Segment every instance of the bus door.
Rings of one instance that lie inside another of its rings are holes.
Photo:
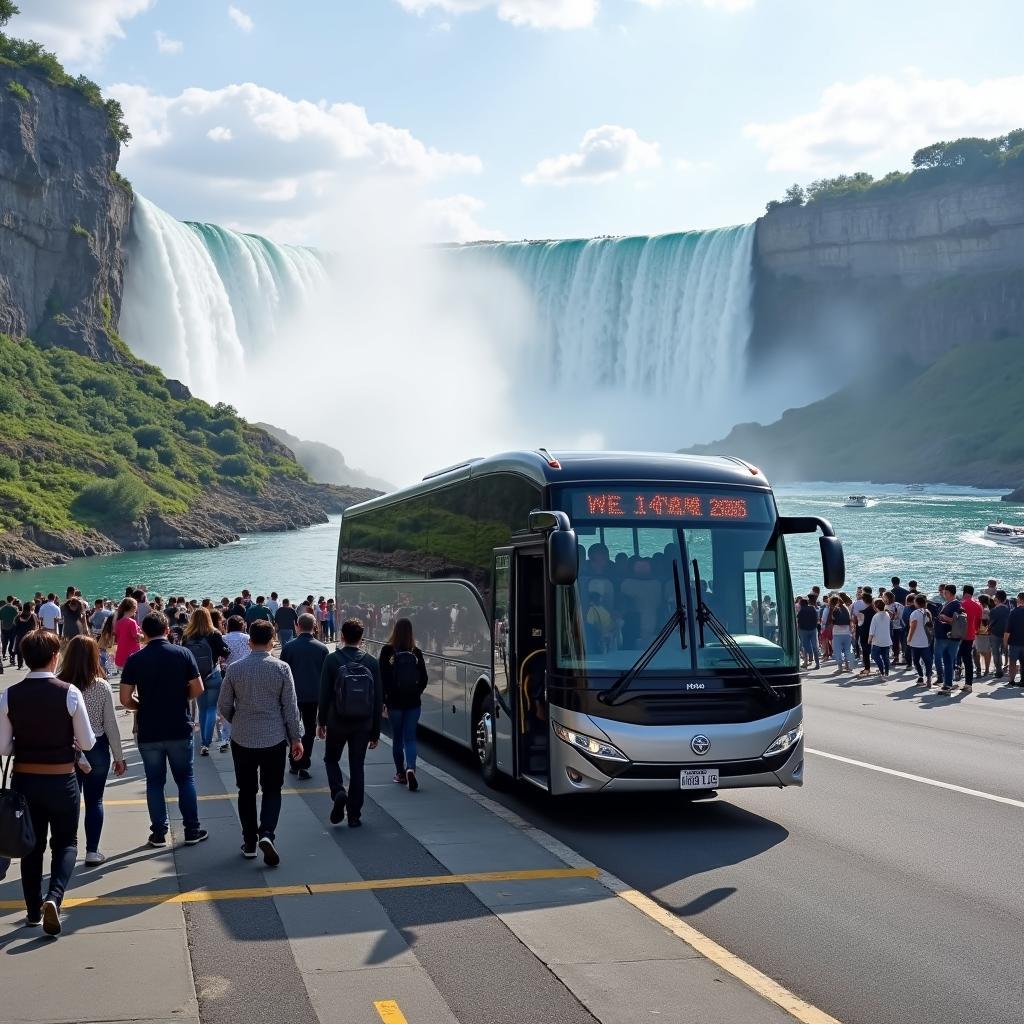
[[[514,657],[513,630],[514,619],[513,572],[514,551],[512,547],[494,550],[493,630],[492,657],[492,685],[494,698],[490,714],[494,748],[494,762],[499,772],[515,776],[516,706],[513,687],[516,676]],[[487,756],[477,741],[482,763],[487,761]],[[486,722],[482,728],[489,730]]]
[[[517,744],[519,775],[547,789],[549,784],[549,723],[546,678],[547,656],[545,604],[546,583],[545,560],[541,549],[518,549],[515,561],[515,602],[514,637]]]

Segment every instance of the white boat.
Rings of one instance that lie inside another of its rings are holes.
[[[925,491],[925,485],[920,483],[915,483],[906,485],[906,490],[909,492],[919,493]]]
[[[993,542],[1015,546],[1024,547],[1024,527],[1008,525],[998,522],[987,526],[984,532],[984,537]]]
[[[844,503],[844,507],[853,508],[864,508],[868,507],[868,498],[864,495],[850,495]]]

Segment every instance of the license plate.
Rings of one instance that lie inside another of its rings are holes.
[[[682,770],[680,774],[680,789],[712,789],[719,786],[719,769]]]

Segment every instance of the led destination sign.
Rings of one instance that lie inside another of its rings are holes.
[[[647,489],[640,490],[602,489],[572,489],[570,503],[572,519],[643,519],[659,521],[669,520],[766,521],[766,509],[761,495],[752,495],[751,499],[730,495]]]

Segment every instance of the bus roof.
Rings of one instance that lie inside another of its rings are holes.
[[[427,475],[420,482],[351,507],[346,511],[346,515],[385,506],[412,496],[424,494],[463,480],[498,473],[512,473],[529,479],[541,487],[555,484],[603,480],[742,485],[762,489],[769,488],[768,480],[760,470],[738,458],[730,456],[703,456],[648,452],[578,451],[574,452],[538,450],[508,452],[480,458],[473,458]]]

